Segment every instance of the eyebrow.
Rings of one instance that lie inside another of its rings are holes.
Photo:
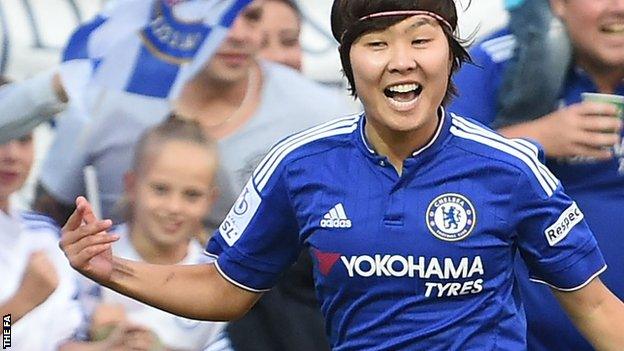
[[[406,33],[412,30],[418,29],[419,28],[425,25],[428,25],[433,26],[433,24],[434,20],[429,18],[423,17],[424,18],[419,18],[416,22],[409,26],[405,31]]]

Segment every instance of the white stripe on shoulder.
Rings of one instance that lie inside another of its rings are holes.
[[[280,163],[289,153],[305,144],[321,139],[337,135],[352,133],[357,127],[361,115],[351,116],[332,121],[326,123],[293,135],[274,146],[273,148],[261,162],[253,174],[254,183],[260,192],[268,182],[271,175]]]
[[[492,39],[488,41],[482,43],[481,46],[486,53],[490,56],[495,63],[499,63],[508,60],[513,56],[517,43],[515,36],[510,34],[497,38]]]
[[[508,139],[496,133],[486,129],[474,123],[469,121],[462,117],[455,115],[456,119],[452,120],[458,123],[464,130],[474,133],[505,143],[512,145],[531,158],[536,165],[541,174],[548,182],[553,189],[557,188],[559,181],[539,159],[539,152],[536,146],[526,140],[515,138],[517,139]]]
[[[269,159],[271,159],[275,154],[279,152],[279,148],[283,145],[293,141],[301,137],[304,137],[312,133],[338,127],[342,125],[345,120],[349,126],[354,119],[359,119],[359,114],[357,115],[351,115],[337,119],[332,120],[316,126],[310,128],[294,134],[286,138],[272,147],[268,154],[264,157],[255,171],[253,172],[253,176],[257,177],[260,172],[262,171]]]
[[[539,160],[539,151],[536,145],[524,139],[520,138],[515,138],[510,140],[526,146],[527,148],[531,149],[535,157]],[[542,169],[558,184],[558,180],[554,174],[540,161],[539,164]]]
[[[548,197],[552,196],[557,185],[556,178],[552,179],[549,174],[543,174],[540,168],[541,164],[535,155],[525,150],[523,146],[519,147],[519,145],[496,134],[475,125],[478,129],[468,128],[462,122],[469,122],[460,117],[453,115],[451,133],[458,137],[471,140],[476,142],[493,148],[506,153],[515,157],[527,165]]]
[[[486,49],[498,46],[502,43],[512,40],[516,40],[514,35],[512,34],[508,34],[503,36],[497,37],[484,41],[480,44],[484,49]]]

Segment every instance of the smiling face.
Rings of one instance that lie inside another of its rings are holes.
[[[295,10],[283,2],[272,0],[264,3],[262,23],[263,35],[261,48],[259,56],[267,60],[280,63],[291,67],[297,70],[301,70],[302,58],[302,51],[299,38],[301,26],[299,17]]]
[[[0,204],[2,204],[3,210],[7,210],[8,199],[10,195],[21,188],[25,182],[29,174],[34,158],[34,146],[32,134],[29,134],[21,138],[12,140],[4,144],[0,145]]]
[[[406,132],[416,130],[427,124],[437,124],[437,109],[441,104],[446,92],[451,70],[450,49],[445,34],[436,20],[428,16],[419,15],[410,17],[383,30],[364,33],[351,45],[350,58],[356,90],[364,105],[367,117],[371,122],[393,131]]]
[[[215,153],[202,145],[184,141],[167,141],[160,145],[151,146],[152,150],[148,150],[144,156],[148,158],[145,166],[126,177],[127,194],[132,210],[132,227],[133,235],[140,235],[153,245],[162,249],[183,244],[202,229],[202,220],[209,210],[213,199],[213,181],[217,163]]]
[[[554,12],[564,23],[574,47],[577,59],[582,63],[600,67],[624,67],[624,0],[550,0]]]

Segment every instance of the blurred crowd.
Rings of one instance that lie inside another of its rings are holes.
[[[77,109],[57,69],[18,82],[3,79],[0,100],[0,259],[3,283],[0,287],[0,313],[13,315],[13,350],[329,350],[323,319],[314,293],[313,260],[305,251],[273,290],[267,292],[243,319],[228,323],[195,321],[175,316],[130,299],[94,283],[72,271],[58,247],[59,232],[73,209],[76,196],[87,195],[98,206],[101,217],[114,220],[114,232],[122,237],[112,248],[121,257],[157,264],[190,264],[209,261],[202,249],[271,145],[294,132],[359,111],[358,105],[348,101],[346,92],[326,87],[302,75],[301,12],[294,0],[254,0],[239,14],[219,48],[195,76],[185,82],[178,97],[170,102],[125,92],[104,89],[97,91],[97,103]],[[455,78],[458,94],[448,106],[450,112],[473,119],[509,138],[525,138],[536,144],[547,165],[582,210],[599,243],[609,267],[601,279],[620,299],[624,299],[624,240],[620,240],[624,222],[624,145],[622,141],[623,111],[615,105],[583,99],[583,92],[624,96],[624,0],[506,0],[509,24],[476,42],[467,40],[474,65],[465,65]],[[592,350],[567,319],[546,287],[531,282],[521,259],[516,261],[517,286],[525,302],[530,350]],[[32,128],[54,117],[53,140],[43,159],[33,202],[28,210],[18,208],[10,197],[24,186],[36,156]]]

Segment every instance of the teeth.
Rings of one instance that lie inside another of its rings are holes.
[[[620,24],[612,24],[603,26],[602,29],[604,32],[613,33],[620,33],[624,32],[624,23]]]
[[[402,85],[397,85],[389,87],[388,90],[392,92],[399,93],[405,93],[417,90],[417,88],[420,86],[416,84],[400,84]]]

